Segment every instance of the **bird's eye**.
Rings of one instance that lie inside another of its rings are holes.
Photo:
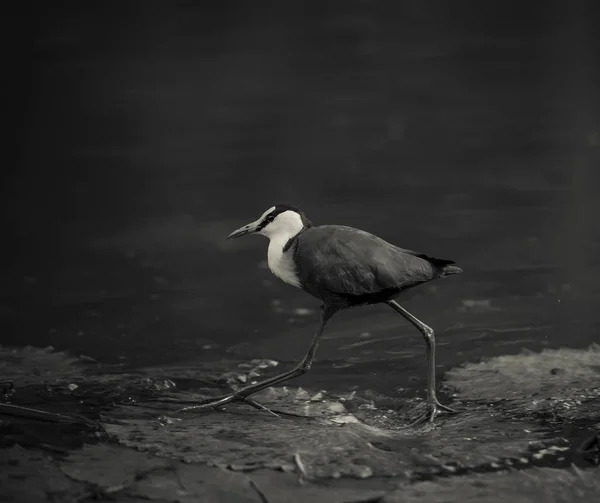
[[[268,215],[265,220],[265,221],[269,223],[273,221],[275,217],[273,216],[275,215]]]

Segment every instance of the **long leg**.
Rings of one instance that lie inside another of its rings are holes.
[[[320,339],[327,323],[339,309],[324,304],[321,309],[321,319],[320,324],[312,339],[309,349],[301,361],[291,370],[240,389],[234,392],[210,400],[204,403],[179,409],[179,412],[202,409],[206,409],[218,407],[234,401],[245,401],[256,408],[269,411],[268,409],[248,397],[253,394],[265,389],[306,373],[311,368],[318,345]]]
[[[436,395],[435,374],[436,367],[435,364],[435,337],[433,329],[421,321],[396,302],[392,300],[387,302],[389,306],[405,318],[421,332],[425,340],[427,348],[428,371],[427,374],[427,396],[428,412],[425,414],[429,416],[429,421],[433,421],[440,411],[455,412],[454,410],[441,404],[438,400]]]

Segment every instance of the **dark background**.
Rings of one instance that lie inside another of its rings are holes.
[[[29,12],[7,14],[4,75],[6,159],[2,181],[1,344],[51,346],[107,361],[141,364],[222,358],[233,344],[241,355],[297,361],[306,348],[316,319],[314,299],[274,279],[265,267],[267,241],[254,237],[227,243],[223,237],[280,201],[301,207],[315,223],[341,223],[369,230],[398,245],[459,262],[466,274],[421,287],[408,297],[405,305],[438,331],[442,367],[487,355],[551,346],[586,346],[597,337],[600,268],[599,183],[600,140],[598,8],[595,1],[402,1],[230,2],[148,1],[109,3],[59,2],[31,5]],[[359,372],[365,375],[423,366],[421,336],[384,306],[343,313],[335,320],[318,356],[322,376]]]

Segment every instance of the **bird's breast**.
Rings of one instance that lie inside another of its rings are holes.
[[[288,240],[272,239],[270,242],[268,249],[268,264],[269,268],[274,275],[286,283],[299,288],[301,287],[300,281],[298,277],[293,255],[293,249],[291,248],[286,251],[282,251]]]

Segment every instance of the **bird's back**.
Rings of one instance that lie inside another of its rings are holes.
[[[325,301],[334,297],[344,299],[350,303],[369,303],[387,300],[403,290],[438,277],[462,272],[453,261],[438,259],[397,247],[370,233],[350,227],[335,225],[326,225],[307,228],[297,236],[291,244],[299,278],[305,291]]]

